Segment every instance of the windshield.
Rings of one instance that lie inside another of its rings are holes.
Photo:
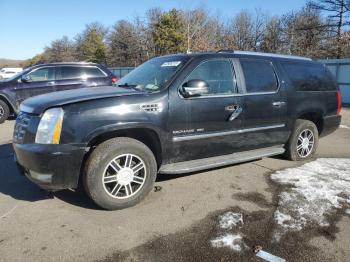
[[[168,82],[175,74],[185,63],[188,59],[188,57],[182,56],[173,56],[169,57],[165,57],[155,58],[148,61],[137,67],[124,77],[119,80],[116,84],[118,86],[128,88],[132,88],[144,91],[151,92],[155,92],[160,90],[165,87]]]

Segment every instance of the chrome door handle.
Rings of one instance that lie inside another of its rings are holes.
[[[274,102],[271,104],[275,107],[281,107],[285,105],[287,103],[283,101],[277,101],[279,102]]]
[[[235,106],[235,108],[231,115],[230,116],[228,120],[228,121],[232,121],[238,117],[242,112],[243,111],[242,107],[238,106]]]

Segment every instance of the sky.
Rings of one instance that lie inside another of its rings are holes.
[[[254,11],[255,8],[259,8],[271,15],[280,15],[290,11],[299,9],[305,4],[305,0],[156,0],[51,0],[0,0],[0,58],[17,59],[27,59],[32,57],[37,54],[42,52],[44,47],[50,44],[50,42],[65,35],[72,38],[83,30],[86,24],[97,21],[107,26],[111,26],[118,20],[123,19],[132,21],[135,16],[144,17],[145,12],[150,8],[159,7],[163,10],[168,10],[172,8],[190,9],[202,6],[208,9],[212,15],[218,15],[227,18],[232,17],[241,10],[249,10]]]

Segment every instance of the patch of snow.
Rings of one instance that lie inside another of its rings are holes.
[[[345,213],[350,215],[350,209],[347,209],[345,212]]]
[[[238,252],[239,252],[242,250],[242,246],[243,244],[241,235],[237,234],[226,234],[221,236],[220,236],[212,240],[211,241],[212,246],[218,248],[224,247],[228,247]]]
[[[271,179],[277,183],[286,186],[285,191],[279,195],[279,201],[277,210],[275,211],[274,218],[277,224],[277,229],[276,236],[280,236],[287,231],[300,231],[308,225],[315,223],[321,226],[328,226],[329,223],[326,215],[331,213],[333,209],[338,209],[343,207],[348,204],[350,197],[350,159],[330,158],[321,158],[317,160],[303,165],[299,167],[278,171],[271,175]]]
[[[350,127],[345,125],[340,125],[339,127],[341,128],[350,129]]]
[[[219,217],[220,219],[219,224],[220,228],[225,229],[231,229],[238,226],[239,227],[243,226],[243,217],[241,213],[227,212]]]

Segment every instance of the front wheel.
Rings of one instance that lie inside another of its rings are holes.
[[[8,106],[4,101],[0,99],[0,124],[4,122],[9,117],[10,111],[9,107]]]
[[[301,119],[297,119],[295,123],[294,129],[288,142],[286,146],[286,151],[285,156],[289,159],[295,161],[305,160],[312,157],[316,151],[318,144],[318,140],[319,136],[317,127],[314,123],[308,120]]]
[[[134,139],[128,138],[115,138],[106,141],[99,145],[92,153],[87,161],[85,173],[83,179],[85,189],[87,193],[96,204],[105,209],[112,210],[125,208],[138,204],[152,189],[156,180],[157,168],[155,158],[151,150],[144,144]]]

